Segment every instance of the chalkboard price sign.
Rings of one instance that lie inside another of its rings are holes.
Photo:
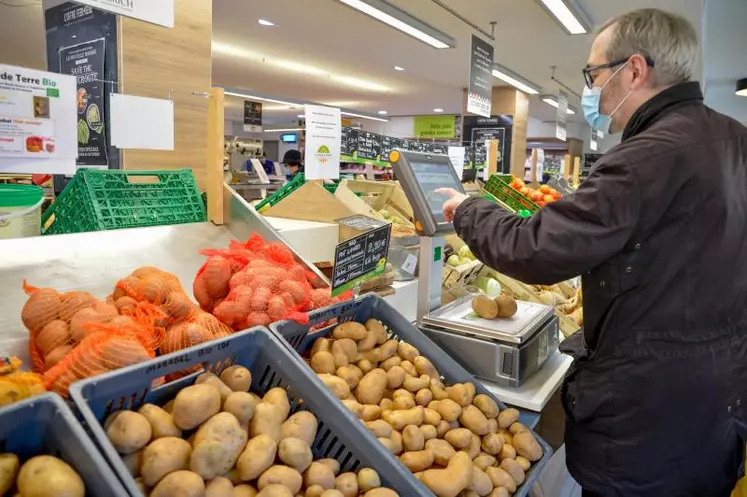
[[[381,155],[382,147],[382,136],[374,133],[363,131],[358,131],[358,158],[372,159],[375,160]]]
[[[341,146],[340,153],[343,155],[352,155],[354,151],[349,149],[349,137],[351,128],[347,127],[341,127]]]
[[[335,251],[335,258],[332,281],[332,295],[335,296],[369,279],[383,274],[386,268],[387,256],[391,232],[391,224],[386,225],[372,230],[338,244]]]

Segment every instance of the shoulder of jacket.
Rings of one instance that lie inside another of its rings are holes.
[[[661,162],[669,157],[680,156],[689,149],[717,141],[747,139],[747,128],[735,120],[704,106],[696,106],[674,111],[664,116],[645,131],[615,146],[600,159],[600,164],[606,158],[608,163],[621,162],[631,165],[644,164],[653,161]]]

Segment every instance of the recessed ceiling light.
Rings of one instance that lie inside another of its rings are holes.
[[[384,110],[381,110],[377,112],[379,113],[377,114],[382,115],[386,115],[388,112]]]
[[[262,19],[258,19],[258,23],[263,26],[274,26],[276,25],[272,22],[268,20]]]
[[[404,68],[399,66],[394,66],[394,69],[397,71],[404,71]]]
[[[437,113],[442,113],[444,110],[441,108],[436,108],[432,110]]]

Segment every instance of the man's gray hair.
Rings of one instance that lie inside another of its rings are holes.
[[[600,33],[611,26],[613,30],[611,40],[607,48],[606,56],[610,62],[627,58],[635,54],[647,56],[654,62],[653,83],[655,87],[669,86],[692,80],[697,59],[698,41],[696,32],[691,23],[682,17],[656,9],[640,9],[617,17],[604,24],[598,31]]]

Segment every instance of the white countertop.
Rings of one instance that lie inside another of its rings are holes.
[[[540,370],[520,386],[516,388],[500,386],[494,383],[482,380],[484,386],[500,400],[507,404],[540,413],[554,393],[560,386],[573,360],[571,357],[556,351],[547,361]]]

